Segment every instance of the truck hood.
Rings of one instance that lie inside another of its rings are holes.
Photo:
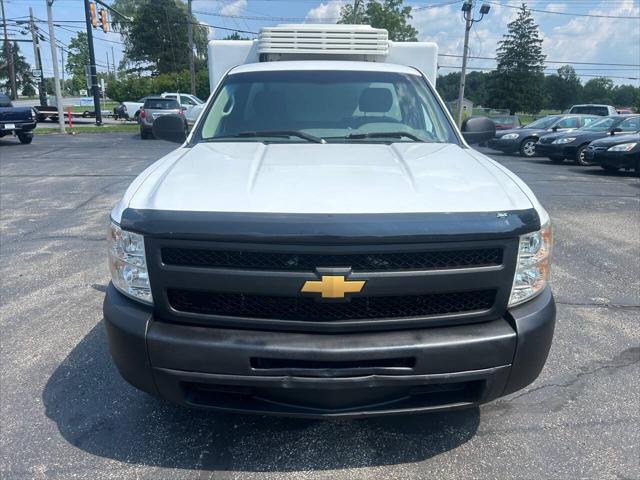
[[[256,142],[222,143],[198,143],[191,147],[181,147],[144,172],[131,186],[117,210],[122,213],[124,208],[189,211],[271,213],[372,213],[487,212],[530,209],[533,203],[513,177],[492,161],[477,152],[451,144],[408,143],[382,144],[264,144]]]

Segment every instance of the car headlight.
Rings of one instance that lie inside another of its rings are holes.
[[[552,142],[554,144],[565,144],[570,143],[576,140],[576,138],[574,137],[564,137],[566,138],[561,138],[557,139]]]
[[[613,146],[609,148],[608,147],[608,151],[617,152],[626,152],[630,151],[637,146],[637,142],[632,142],[630,143],[626,143]]]
[[[520,136],[519,135],[518,133],[510,133],[505,135],[501,137],[506,140],[516,139]]]
[[[136,300],[153,305],[153,301],[146,264],[144,239],[142,235],[124,230],[116,223],[111,222],[109,228],[107,237],[108,243],[108,260],[113,284],[120,292]]]
[[[512,307],[532,299],[544,289],[548,280],[552,246],[552,231],[551,224],[547,223],[538,231],[520,236],[517,263],[515,274],[508,306]]]

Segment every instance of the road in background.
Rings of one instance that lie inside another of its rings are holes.
[[[105,341],[101,305],[108,280],[105,237],[109,211],[136,175],[175,146],[159,141],[141,140],[133,134],[81,135],[75,136],[39,135],[30,146],[8,139],[0,140],[1,247],[1,388],[0,475],[4,479],[181,479],[282,478],[395,479],[418,478],[459,479],[466,478],[593,479],[640,478],[640,350],[640,264],[640,181],[630,173],[608,174],[602,170],[501,155],[491,155],[523,178],[549,211],[555,224],[554,289],[558,303],[558,322],[549,360],[539,379],[524,390],[479,408],[447,413],[350,421],[312,421],[209,413],[173,406],[135,390],[121,379],[111,361]]]

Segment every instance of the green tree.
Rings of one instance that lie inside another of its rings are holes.
[[[584,101],[590,103],[606,104],[610,105],[614,102],[612,100],[613,82],[610,78],[604,77],[596,77],[589,80],[585,85],[583,90],[584,94]]]
[[[545,56],[542,52],[542,39],[537,26],[530,11],[523,2],[518,12],[517,18],[508,24],[508,29],[502,40],[498,43],[497,56],[498,63],[491,98],[492,106],[499,108],[509,108],[512,113],[519,112],[536,113],[543,107],[544,67]]]
[[[207,46],[207,32],[206,27],[200,25],[194,16],[189,17],[185,3],[179,0],[117,0],[111,5],[116,9],[131,17],[133,22],[124,21],[115,14],[112,19],[113,28],[123,36],[125,45],[124,54],[124,61],[139,71],[148,71],[154,74],[161,74],[180,71],[188,67],[188,55],[189,51],[187,31],[188,22],[192,23],[196,56],[201,59],[205,58]]]
[[[356,3],[357,7],[354,9],[354,5],[345,5],[341,10],[339,23],[346,24],[368,24],[375,28],[383,28],[387,30],[389,34],[389,39],[395,41],[417,41],[418,32],[409,22],[412,18],[411,12],[413,7],[407,6],[403,6],[403,0],[385,0],[381,1],[375,0],[363,0]]]
[[[238,33],[240,32],[234,32],[224,37],[223,40],[247,40],[251,39],[248,37],[242,36]]]
[[[612,93],[612,99],[615,106],[624,107],[633,106],[635,102],[636,96],[640,95],[640,88],[635,87],[631,85],[621,85],[614,87]]]
[[[19,92],[26,96],[32,96],[36,94],[34,80],[31,74],[31,69],[24,56],[21,55],[19,46],[17,42],[13,42],[11,49],[11,55],[13,60],[14,72],[16,80],[16,87]],[[6,91],[10,91],[10,81],[7,62],[8,54],[5,43],[3,41],[0,50],[0,90]]]
[[[89,64],[89,55],[88,40],[86,32],[79,32],[69,41],[67,60],[65,67],[66,71],[71,75],[71,81],[68,89],[76,95],[81,89],[86,89],[87,84],[85,67]]]
[[[557,74],[548,75],[545,79],[545,88],[546,104],[547,108],[564,110],[574,104],[579,103],[582,93],[582,85],[573,67],[569,65],[561,66],[557,71]]]

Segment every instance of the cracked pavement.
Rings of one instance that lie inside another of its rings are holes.
[[[558,322],[550,356],[540,377],[525,389],[476,409],[436,414],[348,421],[315,421],[214,414],[172,406],[137,391],[121,380],[110,359],[101,322],[101,304],[108,278],[104,240],[109,211],[135,175],[174,146],[160,141],[142,141],[130,134],[89,134],[74,136],[38,136],[30,146],[0,139],[0,351],[1,477],[5,479],[217,479],[426,478],[611,479],[640,477],[640,257],[640,180],[627,173],[609,174],[597,169],[487,153],[524,178],[553,217],[555,232],[553,285],[558,305]]]

